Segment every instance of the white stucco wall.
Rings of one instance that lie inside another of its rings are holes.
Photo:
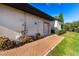
[[[26,20],[27,30],[28,30],[27,34],[30,35],[34,35],[39,32],[41,35],[45,35],[44,34],[43,30],[44,32],[43,27],[44,22],[46,22],[50,23],[51,22],[44,19],[28,13],[25,13],[25,17],[26,16],[24,19],[24,12],[20,10],[18,10],[14,8],[0,4],[0,25],[8,28],[9,29],[10,29],[17,32],[18,33],[23,30],[23,28],[22,23],[23,25],[25,18]],[[17,35],[16,33],[15,37]],[[50,26],[50,28],[49,31],[51,28]],[[35,24],[36,23],[38,24]],[[49,32],[49,34],[50,34],[50,33]]]
[[[16,35],[19,35],[19,33],[10,29],[6,28],[7,27],[0,26],[0,36],[4,36],[8,37],[12,40],[16,40]]]
[[[60,22],[56,20],[55,19],[54,27],[58,29],[59,30],[61,30],[61,22]]]
[[[22,26],[21,25],[23,24],[24,14],[23,16],[24,12],[21,11],[7,6],[3,5],[0,4],[0,25],[7,27],[7,28],[12,29],[19,32],[22,30]]]

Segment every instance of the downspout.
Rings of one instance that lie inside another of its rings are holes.
[[[26,17],[26,13],[24,11],[24,22],[22,26],[23,26],[23,29],[22,34],[25,35],[27,34],[27,26]]]

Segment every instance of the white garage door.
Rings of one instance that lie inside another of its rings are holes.
[[[49,24],[48,23],[44,23],[44,35],[48,35],[49,33]]]

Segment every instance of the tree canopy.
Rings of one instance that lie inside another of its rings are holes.
[[[67,31],[79,31],[79,21],[75,21],[71,23],[65,23],[64,25],[64,29]]]
[[[62,13],[60,13],[59,16],[55,16],[55,19],[63,23],[64,23],[64,14]]]
[[[64,14],[62,13],[60,13],[59,16],[55,16],[55,19],[61,22],[61,27],[63,30],[64,22]]]

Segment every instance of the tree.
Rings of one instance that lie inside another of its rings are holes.
[[[62,13],[60,13],[59,16],[55,16],[55,19],[61,22],[61,27],[63,30],[64,24],[64,14]]]
[[[79,32],[79,21],[75,21],[71,23],[65,23],[64,25],[64,29],[67,31],[78,32]]]
[[[65,27],[64,26],[64,14],[62,13],[61,12],[59,16],[61,23],[61,28]]]
[[[60,13],[59,17],[61,22],[65,23],[64,22],[64,18],[62,17],[64,17],[63,13]]]

